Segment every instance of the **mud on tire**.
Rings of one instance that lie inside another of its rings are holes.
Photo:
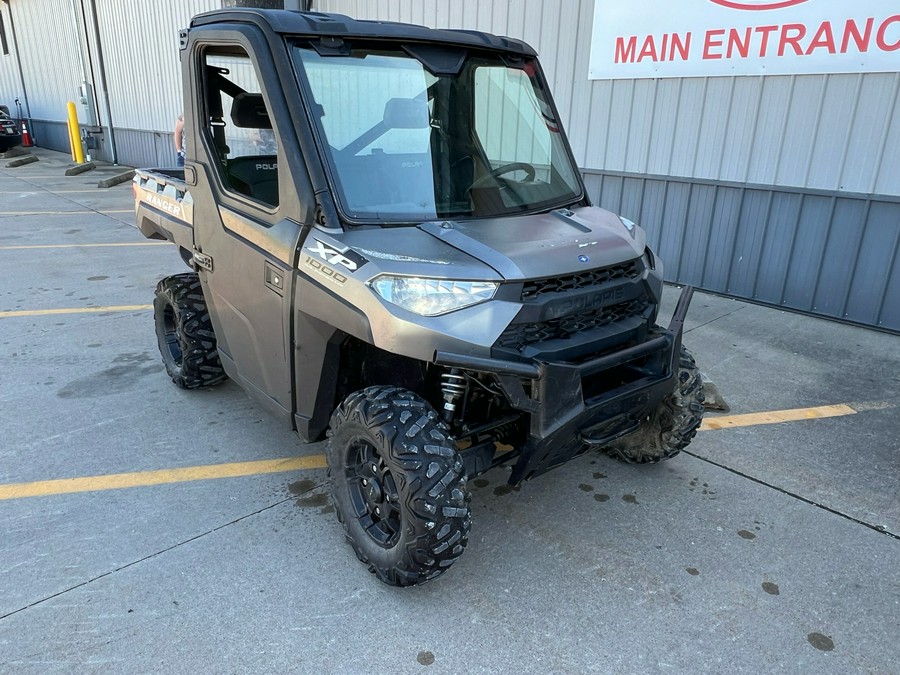
[[[159,349],[167,372],[175,384],[182,388],[189,389],[215,385],[227,379],[219,357],[214,333],[198,276],[193,273],[184,273],[163,278],[157,285],[154,301],[154,318]]]
[[[704,398],[701,375],[690,352],[682,346],[675,390],[642,422],[639,430],[617,441],[605,449],[611,456],[629,463],[653,463],[673,457],[690,443],[701,423],[704,412]]]
[[[371,387],[347,396],[331,417],[327,454],[333,504],[347,539],[359,559],[383,582],[397,586],[417,585],[441,575],[461,556],[467,544],[470,527],[470,512],[465,470],[446,427],[426,401],[410,391],[395,387]]]

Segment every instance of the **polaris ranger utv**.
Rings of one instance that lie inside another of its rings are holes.
[[[502,464],[511,465],[509,484],[517,485],[594,448],[638,464],[671,458],[691,441],[704,413],[700,375],[680,339],[692,289],[684,289],[668,329],[655,325],[663,287],[661,266],[636,224],[590,205],[534,50],[522,41],[475,32],[366,21],[328,14],[234,9],[198,15],[181,35],[187,158],[184,170],[138,170],[134,180],[137,225],[146,237],[172,241],[192,271],[161,280],[154,302],[159,347],[169,375],[180,388],[207,387],[231,378],[308,442],[328,435],[327,456],[334,507],[357,557],[387,584],[410,586],[439,576],[463,553],[470,532],[468,479]]]

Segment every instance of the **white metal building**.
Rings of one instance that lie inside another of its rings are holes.
[[[437,27],[475,29],[522,38],[538,49],[572,147],[594,202],[643,224],[666,265],[667,278],[716,292],[900,332],[900,3],[895,0],[879,0],[886,13],[872,26],[867,40],[880,48],[881,66],[844,60],[843,72],[773,75],[757,74],[589,79],[596,22],[622,21],[631,7],[654,2],[661,17],[672,13],[672,3],[654,0],[627,3],[616,0],[314,0],[314,9],[362,18],[411,22]],[[95,125],[98,157],[117,160],[134,166],[172,163],[171,128],[181,106],[177,32],[193,14],[223,6],[223,0],[183,0],[140,4],[113,0],[0,0],[4,48],[0,54],[0,103],[11,107],[18,96],[40,144],[66,150],[65,103],[74,99],[83,81],[93,86],[93,118],[80,120]],[[782,31],[780,50],[807,48],[835,52],[822,28],[802,44],[789,32]],[[766,0],[686,0],[679,4],[679,17],[690,4],[701,14],[717,5],[764,5]],[[834,0],[782,0],[781,5],[828,3]],[[630,58],[648,52],[639,39]],[[726,32],[717,49],[731,49]],[[270,2],[229,2],[225,4],[274,4]]]

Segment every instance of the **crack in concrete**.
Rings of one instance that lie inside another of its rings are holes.
[[[840,511],[773,484],[687,450],[682,450],[683,453],[736,475],[822,510],[845,519],[856,524],[861,525],[878,533],[900,541],[900,533],[895,533],[889,530],[885,526],[872,524]]]
[[[689,329],[685,329],[684,333],[686,334],[707,326],[722,319],[726,318],[742,310],[746,309],[747,305],[743,305],[727,313],[712,319],[702,324],[693,327]]]
[[[57,592],[51,594],[27,605],[1,615],[0,621],[56,598],[129,568],[154,558],[228,527],[281,505],[295,500],[298,495],[291,496],[235,519],[143,557]]]

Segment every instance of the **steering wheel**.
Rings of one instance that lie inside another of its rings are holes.
[[[498,178],[504,174],[520,170],[526,173],[525,181],[531,182],[535,179],[536,171],[534,166],[525,162],[513,162],[508,164],[502,165],[492,170],[487,174],[474,181],[468,190],[481,187],[488,183],[490,180]]]

